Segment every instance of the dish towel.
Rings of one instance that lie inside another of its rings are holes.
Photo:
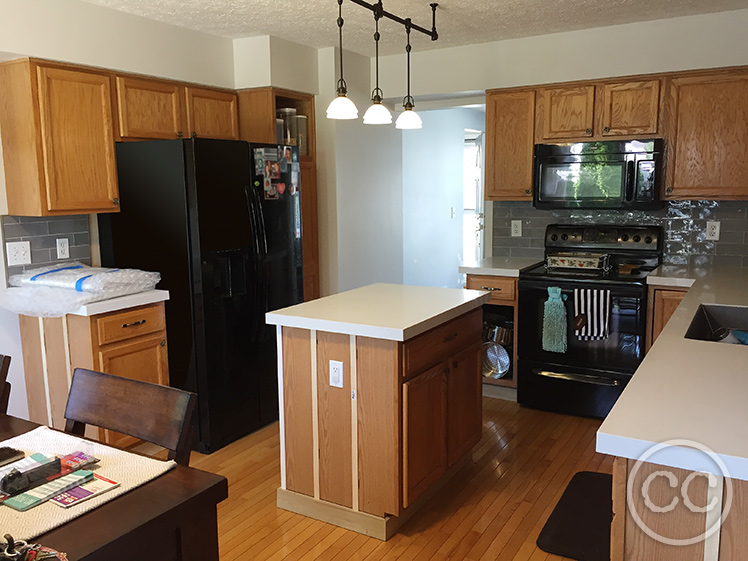
[[[547,287],[549,297],[544,306],[542,338],[542,348],[546,351],[560,353],[565,353],[567,349],[567,332],[566,309],[561,296],[561,288],[557,287]]]
[[[574,328],[577,339],[585,341],[606,339],[609,334],[610,312],[610,290],[598,289],[574,289]]]

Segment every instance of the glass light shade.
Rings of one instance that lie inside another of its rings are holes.
[[[422,121],[420,117],[416,112],[411,109],[406,108],[398,117],[395,125],[397,129],[418,129],[422,128]]]
[[[358,110],[353,101],[343,94],[344,95],[338,95],[329,105],[326,112],[327,118],[332,119],[350,120],[358,118]]]
[[[392,116],[389,110],[379,102],[375,101],[366,111],[363,118],[363,123],[366,124],[376,125],[381,124],[392,124]]]

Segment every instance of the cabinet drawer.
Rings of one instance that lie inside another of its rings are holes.
[[[453,320],[435,328],[404,343],[403,348],[403,373],[405,377],[434,364],[451,355],[459,353],[463,349],[480,339],[482,327],[482,309],[478,308]]]
[[[104,315],[97,318],[97,328],[99,345],[104,345],[115,342],[162,330],[165,326],[164,310],[163,305],[150,306]]]
[[[491,291],[491,303],[497,302],[516,301],[516,278],[511,278],[482,275],[467,275],[467,289],[482,289]]]

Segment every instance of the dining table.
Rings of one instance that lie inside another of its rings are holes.
[[[215,561],[219,560],[217,521],[217,504],[228,497],[228,483],[225,477],[182,465],[176,465],[173,469],[41,535],[34,537],[31,541],[67,554],[69,561],[131,561],[140,559],[198,561]],[[0,441],[31,431],[40,425],[13,416],[0,414]]]

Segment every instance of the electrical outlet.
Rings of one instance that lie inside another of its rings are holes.
[[[62,238],[56,239],[57,257],[59,259],[67,259],[70,257],[69,250],[69,242],[68,238]]]
[[[520,220],[512,220],[511,223],[511,237],[521,237],[522,235],[522,221]]]
[[[30,241],[23,241],[21,242],[6,242],[6,253],[8,266],[15,266],[29,264],[31,263],[31,256]]]
[[[718,241],[720,237],[720,221],[708,221],[706,227],[706,240],[714,241]]]
[[[342,388],[344,387],[343,374],[343,362],[339,361],[331,360],[329,362],[329,368],[330,386],[335,387]]]

